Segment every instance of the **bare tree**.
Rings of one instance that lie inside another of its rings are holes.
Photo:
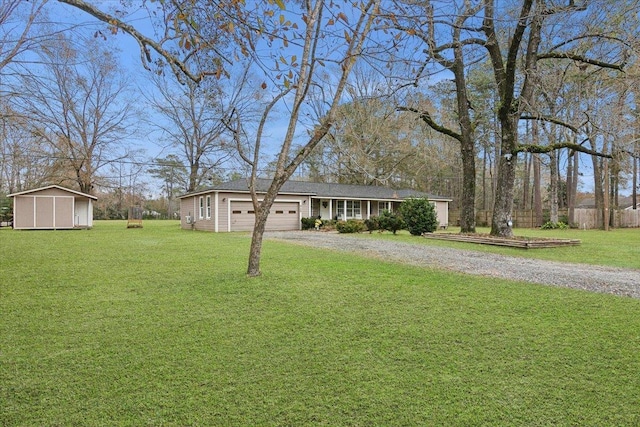
[[[295,40],[299,52],[288,57],[274,55],[276,78],[282,77],[282,85],[276,86],[272,99],[265,107],[259,119],[255,133],[249,144],[251,151],[246,151],[246,129],[241,116],[232,113],[226,123],[235,137],[240,156],[252,168],[248,184],[251,194],[255,211],[255,223],[253,231],[247,274],[254,277],[260,274],[260,257],[264,230],[270,209],[283,185],[332,128],[352,69],[363,50],[380,2],[373,0],[366,3],[358,10],[354,9],[352,20],[330,2],[320,0],[306,3],[300,11],[303,17],[301,30],[295,29],[289,36],[287,30],[281,33],[282,40]],[[258,195],[257,181],[262,141],[266,131],[265,127],[276,106],[283,103],[288,106],[289,114],[285,134],[281,143],[272,181],[261,201]],[[295,154],[292,150],[302,114],[310,114],[314,111],[319,113],[312,126],[307,128],[308,136],[297,146]],[[281,14],[278,22],[287,28],[295,26]],[[250,43],[257,44],[249,32],[245,34]],[[307,106],[310,102],[315,102],[314,110]],[[266,90],[270,84],[265,82],[262,86]],[[337,66],[333,69],[328,68],[332,64]],[[286,69],[282,70],[281,62]]]
[[[51,181],[62,182],[72,179],[82,192],[92,193],[100,169],[111,162],[124,157],[124,143],[131,133],[133,108],[130,98],[125,96],[126,83],[112,54],[100,48],[94,40],[84,40],[84,50],[80,50],[67,38],[59,34],[55,43],[44,43],[38,54],[41,65],[25,67],[18,70],[20,74],[20,96],[14,97],[14,109],[25,117],[32,134],[48,142],[50,156],[72,172],[71,176],[62,170],[58,177],[51,177]]]
[[[185,177],[188,177],[187,169],[181,161],[176,155],[170,155],[165,158],[155,160],[154,165],[149,171],[153,177],[160,180],[163,185],[163,190],[167,200],[167,214],[169,218],[173,218],[174,212],[173,203],[178,191],[178,186],[184,188],[186,183]]]
[[[472,26],[468,21],[473,19],[483,5],[465,1],[460,7],[453,5],[459,12],[450,23],[435,17],[435,9],[429,0],[423,4],[401,0],[394,2],[394,7],[386,14],[394,27],[409,35],[410,39],[417,38],[422,45],[428,61],[421,66],[414,75],[416,85],[421,80],[429,62],[433,62],[452,74],[455,86],[457,122],[451,126],[436,120],[432,112],[409,105],[400,106],[399,110],[415,112],[421,119],[433,129],[459,142],[463,171],[462,196],[460,222],[462,232],[475,232],[476,152],[473,119],[473,109],[468,91],[467,74],[470,47],[478,42],[468,38],[465,29]],[[409,40],[408,44],[415,43]]]
[[[415,125],[416,120],[408,115],[398,113],[394,101],[379,97],[379,86],[383,84],[360,72],[355,74],[354,84],[348,88],[344,104],[339,107],[332,129],[323,140],[321,145],[307,161],[313,161],[314,165],[323,164],[323,176],[317,178],[343,183],[369,185],[397,185],[416,178],[415,169],[409,178],[406,173],[417,153],[419,145],[424,142],[423,128]]]
[[[30,131],[27,119],[14,111],[7,105],[2,105],[2,114],[4,119],[0,123],[0,193],[12,193],[39,186],[46,182],[54,171],[57,163],[48,157],[48,153],[42,151],[41,146],[44,141]]]
[[[264,81],[253,88],[261,88],[271,98],[252,125],[236,110],[231,110],[225,122],[228,129],[233,135],[242,158],[250,168],[248,183],[256,214],[247,272],[249,276],[259,276],[262,239],[269,211],[281,187],[326,134],[331,127],[354,64],[362,52],[379,6],[379,0],[370,0],[345,12],[337,3],[321,0],[290,3],[291,11],[287,11],[282,0],[248,3],[229,0],[217,2],[166,1],[157,5],[168,18],[164,20],[167,30],[159,39],[153,40],[119,18],[81,0],[59,0],[90,14],[108,24],[116,31],[124,31],[133,36],[140,45],[143,63],[147,66],[152,62],[152,51],[176,73],[179,79],[188,78],[197,82],[207,75],[218,77],[230,76],[231,61],[250,61],[264,76]],[[261,200],[256,185],[263,140],[271,115],[281,104],[288,110],[286,131],[279,144],[278,155],[272,182]],[[307,136],[295,153],[291,151],[303,118],[310,110],[323,112],[306,123]],[[314,110],[309,105],[314,102],[318,108]]]
[[[408,12],[400,15],[409,18],[404,24],[399,19],[397,10],[390,18],[404,34],[419,37],[425,47],[426,60],[416,77],[421,77],[426,69],[434,64],[450,72],[456,87],[459,128],[444,128],[424,113],[422,118],[459,140],[464,140],[460,147],[468,152],[474,149],[472,112],[466,73],[473,64],[488,58],[491,64],[494,85],[499,99],[497,117],[500,128],[500,147],[491,234],[502,236],[512,236],[511,214],[513,207],[518,153],[524,152],[548,153],[561,148],[568,148],[594,155],[603,154],[570,141],[560,141],[545,145],[520,144],[519,140],[520,120],[525,118],[554,123],[579,131],[574,126],[562,122],[561,118],[544,116],[536,109],[538,93],[537,70],[539,61],[571,61],[598,69],[620,70],[626,58],[624,40],[615,36],[613,26],[600,13],[606,0],[601,2],[529,0],[501,3],[490,0],[476,2],[462,0],[453,2],[427,1],[423,3],[424,12],[420,15],[414,11],[414,2],[396,2]],[[471,200],[464,197],[463,208],[467,205],[467,217],[471,215]],[[472,153],[465,171],[471,175],[471,163],[477,157]],[[633,15],[633,8],[625,8],[628,14]],[[609,49],[598,49],[605,44]]]
[[[174,81],[170,81],[162,76],[154,76],[153,81],[158,91],[158,96],[148,96],[150,103],[159,114],[160,120],[155,116],[151,126],[159,127],[171,150],[177,151],[188,167],[188,178],[184,191],[193,191],[219,174],[219,169],[231,156],[233,148],[224,137],[225,127],[222,120],[225,114],[222,102],[222,89],[215,82],[208,85],[199,85],[192,81],[188,81],[181,85]]]
[[[33,34],[32,30],[43,10],[48,0],[35,0],[27,2],[20,0],[4,0],[0,5],[0,71],[24,52],[34,48],[39,41],[39,37]]]

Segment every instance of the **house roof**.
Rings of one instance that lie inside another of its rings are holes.
[[[632,196],[620,196],[618,199],[618,207],[621,209],[633,209]],[[596,205],[595,198],[591,197],[589,198],[585,198],[575,207],[580,208],[584,208],[588,209],[589,208],[593,209]],[[610,199],[610,205],[613,206],[614,202]],[[640,206],[640,203],[637,204]]]
[[[11,197],[28,194],[42,191],[52,189],[57,189],[77,195],[93,199],[93,200],[97,200],[97,197],[92,195],[73,190],[63,187],[56,185],[50,185],[48,186],[42,187],[34,189],[8,194],[7,197]]]
[[[321,183],[301,181],[286,181],[279,193],[308,195],[318,198],[351,198],[385,200],[402,200],[411,197],[422,197],[431,200],[451,201],[451,199],[445,197],[430,195],[426,193],[409,189],[393,189],[385,187],[347,184],[327,183]],[[248,184],[246,179],[239,179],[227,182],[205,189],[185,194],[179,197],[180,198],[211,192],[220,191],[248,192]],[[272,181],[268,179],[257,179],[258,192],[266,192],[269,186]]]

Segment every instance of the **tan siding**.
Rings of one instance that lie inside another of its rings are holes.
[[[237,194],[233,195],[228,193],[220,193],[218,199],[218,231],[223,232],[228,231],[229,223],[228,219],[229,207],[229,198],[232,196],[239,197],[241,196],[246,198],[249,195],[243,195]]]
[[[92,204],[89,199],[75,199],[74,216],[74,225],[81,227],[92,227]],[[76,223],[75,219],[76,215],[78,218],[78,222]]]
[[[86,227],[91,225],[92,220],[91,203],[89,197],[59,188],[46,188],[48,189],[35,190],[22,195],[14,196],[15,215],[14,226],[18,229],[32,228],[41,229],[71,229],[77,225]],[[76,216],[80,217],[76,225]]]
[[[441,226],[448,226],[448,203],[446,202],[436,201],[435,204],[435,210],[440,227]]]
[[[47,189],[35,192],[33,194],[37,196],[58,196],[73,197],[73,193],[68,192],[57,188],[49,188],[51,189]]]
[[[35,196],[36,210],[36,228],[54,228],[54,197],[45,197]]]
[[[241,229],[248,231],[253,230],[254,220],[253,207],[249,193],[219,193],[216,206],[215,193],[206,193],[180,199],[181,225],[183,229],[192,229],[207,231],[215,231],[216,211],[218,220],[218,232],[224,232]],[[267,224],[267,230],[295,230],[300,229],[300,220],[301,214],[308,213],[308,196],[293,196],[283,195],[276,203],[272,209]],[[199,199],[202,195],[206,199],[207,195],[211,195],[212,215],[210,219],[199,219]],[[185,219],[189,212],[195,221],[193,225],[187,224]],[[232,203],[235,211],[241,211],[241,214],[232,214],[230,210]]]
[[[215,226],[214,219],[213,216],[210,220],[205,218],[196,220],[196,227],[194,227],[198,230],[205,231],[215,231]]]
[[[186,229],[192,229],[206,231],[215,231],[215,193],[209,193],[207,194],[199,195],[180,199],[181,224],[181,228]],[[201,196],[204,198],[205,206],[205,218],[200,219],[199,214],[199,200]],[[211,195],[211,219],[206,219],[206,199],[207,195]],[[193,223],[189,225],[186,220],[187,216],[191,216]]]
[[[74,228],[74,201],[73,197],[55,197],[55,228]]]
[[[192,225],[187,222],[187,216],[191,216],[192,220],[196,219],[195,218],[194,207],[194,197],[189,197],[181,199],[180,200],[181,227],[181,228],[186,229],[191,229]]]
[[[16,196],[14,203],[14,226],[16,229],[23,228],[33,228],[35,220],[34,214],[34,210],[35,198],[32,196]]]

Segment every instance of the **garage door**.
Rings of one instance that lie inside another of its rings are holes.
[[[266,230],[271,231],[294,230],[300,229],[299,203],[295,202],[275,202],[271,208],[266,226]],[[231,202],[231,231],[249,231],[253,230],[255,218],[252,202]]]

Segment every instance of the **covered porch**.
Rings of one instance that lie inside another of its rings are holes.
[[[311,216],[317,218],[338,220],[359,219],[367,219],[373,216],[380,216],[384,210],[394,212],[402,202],[397,200],[366,200],[351,198],[311,198]]]

